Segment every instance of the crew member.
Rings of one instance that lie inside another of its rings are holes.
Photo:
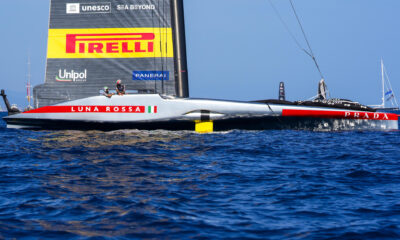
[[[116,91],[118,95],[122,95],[121,96],[125,94],[125,85],[122,85],[122,81],[121,80],[117,80],[116,85]]]
[[[107,86],[105,87],[104,87],[103,91],[103,95],[109,98],[111,98],[113,94],[109,92],[109,88]]]

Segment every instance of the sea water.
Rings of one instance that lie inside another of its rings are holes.
[[[123,130],[110,132],[92,131],[30,131],[5,129],[5,122],[0,122],[0,239],[222,239],[400,239],[400,135],[399,131],[383,132],[322,132],[300,131],[236,131],[201,135],[189,132],[149,131]]]

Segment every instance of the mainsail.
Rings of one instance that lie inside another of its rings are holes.
[[[126,88],[132,92],[143,93],[158,93],[182,97],[188,97],[187,83],[186,52],[184,38],[183,11],[182,0],[115,0],[111,1],[77,0],[51,0],[46,73],[45,83],[34,88],[35,108],[51,105],[61,102],[99,95],[99,90],[106,86],[114,88],[116,80],[121,79]]]

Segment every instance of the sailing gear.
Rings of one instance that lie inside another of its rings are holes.
[[[279,100],[284,101],[286,100],[285,93],[285,87],[284,82],[280,82],[279,89]]]
[[[8,113],[9,116],[12,115],[20,113],[20,110],[14,105],[10,105],[10,104],[4,90],[2,89],[0,93],[0,96],[4,97],[3,98],[3,100],[6,106]]]

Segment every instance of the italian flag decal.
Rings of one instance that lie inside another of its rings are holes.
[[[157,106],[148,106],[148,113],[157,113]]]

